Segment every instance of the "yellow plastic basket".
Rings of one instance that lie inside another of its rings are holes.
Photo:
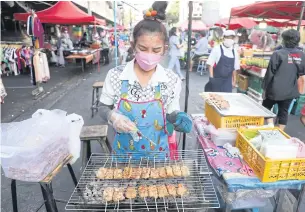
[[[209,121],[217,128],[237,128],[245,126],[253,125],[260,126],[264,125],[264,117],[256,117],[236,116],[228,116],[224,117],[220,115],[214,107],[207,103],[205,103],[205,114]]]
[[[244,133],[249,132],[257,132],[257,130],[270,130],[275,128],[262,128],[258,129],[239,129],[236,142],[236,147],[238,147],[242,154],[244,159],[249,165],[257,176],[262,182],[273,182],[281,180],[305,180],[305,158],[294,159],[276,160],[268,159],[263,156],[247,139],[244,135]],[[285,137],[290,138],[290,136],[280,130],[280,131]]]

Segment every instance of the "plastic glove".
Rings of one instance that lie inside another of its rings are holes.
[[[136,132],[137,130],[137,128],[134,122],[133,122],[126,116],[122,114],[117,110],[116,109],[111,111],[110,112],[108,115],[108,122],[112,125],[116,132],[121,133],[127,133]]]
[[[170,113],[167,117],[167,120],[174,125],[174,129],[179,132],[182,132],[187,133],[191,132],[192,128],[193,125],[192,120],[190,116],[184,112],[175,112],[171,114]],[[175,115],[173,118],[173,114],[175,114]]]

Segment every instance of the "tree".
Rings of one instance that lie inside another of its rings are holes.
[[[176,23],[179,22],[179,10],[180,2],[178,1],[171,1],[169,5],[169,8],[166,14],[169,25],[170,23],[171,25]]]

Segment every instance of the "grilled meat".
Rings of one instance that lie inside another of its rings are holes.
[[[107,168],[99,168],[99,169],[96,174],[96,177],[99,179],[105,179],[106,174],[107,172]]]
[[[114,175],[114,169],[110,168],[108,169],[107,170],[107,171],[105,175],[105,179],[113,179]]]
[[[161,198],[163,198],[169,196],[169,194],[167,190],[165,185],[158,185],[157,188],[158,192],[158,196]]]
[[[111,187],[107,187],[103,192],[103,197],[104,201],[107,201],[108,202],[113,200],[113,195],[114,189]]]
[[[174,176],[181,177],[182,175],[181,170],[179,165],[174,165],[173,167],[172,165]]]
[[[123,170],[121,169],[114,169],[114,175],[113,179],[122,179],[123,177]]]
[[[141,198],[145,198],[148,197],[148,186],[144,185],[140,185],[138,189],[139,195]]]
[[[123,173],[123,178],[125,179],[129,179],[131,177],[132,169],[131,167],[125,167]]]
[[[157,170],[159,173],[160,178],[167,178],[166,170],[165,167],[159,167],[161,168],[157,168]]]
[[[133,179],[140,179],[142,171],[142,168],[132,168],[131,177]]]
[[[141,178],[146,179],[148,179],[150,176],[150,168],[148,167],[146,168],[142,168],[142,173]]]
[[[180,196],[185,196],[186,195],[188,191],[186,187],[182,184],[178,184],[177,194]]]
[[[158,194],[157,187],[154,185],[150,186],[148,188],[149,193],[149,197],[156,198],[158,198]]]
[[[126,198],[131,199],[137,198],[136,197],[137,195],[137,191],[135,187],[128,187],[126,190],[126,195],[125,193]]]
[[[157,169],[155,168],[151,168],[151,172],[150,177],[154,179],[158,179],[159,177],[159,173]]]
[[[188,167],[186,165],[182,165],[181,168],[182,176],[186,177],[189,176],[190,176],[190,172]]]
[[[114,188],[113,197],[113,201],[118,202],[116,201],[121,201],[125,199],[124,193],[124,189],[122,188]]]
[[[170,196],[176,197],[177,195],[177,187],[176,189],[175,185],[171,184],[168,184],[166,187],[168,192]]]
[[[165,167],[166,171],[166,174],[168,178],[173,177],[174,177],[173,170],[171,166],[167,166]]]

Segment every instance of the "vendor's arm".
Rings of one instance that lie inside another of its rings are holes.
[[[278,68],[279,58],[277,52],[274,52],[271,57],[269,62],[265,76],[263,82],[262,87],[265,92],[269,84],[272,80],[272,79],[274,76],[276,72],[277,66]]]
[[[232,77],[232,85],[235,86],[236,86],[237,72],[239,69],[240,71],[240,58],[239,54],[237,50],[234,50],[235,55],[234,68],[233,74]]]
[[[166,118],[169,123],[173,124],[175,130],[179,132],[189,133],[191,131],[192,127],[192,120],[189,115],[184,112],[181,112],[180,109],[180,102],[179,104],[181,89],[181,80],[177,80],[176,86],[175,89],[175,97],[171,103],[168,107]]]
[[[218,45],[217,47],[214,47],[211,52],[208,59],[206,64],[209,66],[209,73],[211,78],[215,77],[214,76],[214,73],[213,72],[214,66],[219,60],[220,55],[219,54],[217,50],[218,47],[219,49]]]

